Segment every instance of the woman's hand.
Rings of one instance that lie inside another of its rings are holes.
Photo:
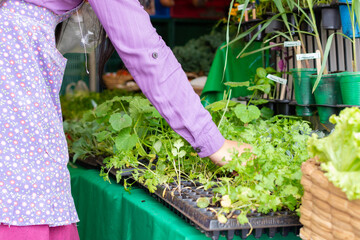
[[[208,157],[212,160],[211,161],[220,166],[222,166],[226,164],[232,159],[232,155],[234,151],[234,149],[238,151],[239,155],[239,156],[248,149],[251,151],[253,147],[249,144],[243,143],[239,143],[235,141],[227,140],[225,140],[225,142],[221,148],[218,151]]]

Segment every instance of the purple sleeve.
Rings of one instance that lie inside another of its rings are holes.
[[[219,150],[225,140],[212,120],[210,115],[206,109],[201,104],[200,99],[193,90],[183,70],[170,49],[156,32],[150,21],[150,17],[137,0],[104,0],[100,1],[92,0],[88,0],[100,20],[119,55],[145,95],[175,131],[190,143],[198,153],[200,157],[205,157],[210,155]]]

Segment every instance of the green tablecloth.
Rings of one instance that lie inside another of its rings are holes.
[[[261,52],[247,56],[243,58],[236,58],[236,57],[247,43],[245,42],[239,41],[229,46],[225,75],[224,72],[226,53],[226,48],[219,47],[216,53],[205,85],[201,95],[202,102],[204,106],[223,99],[224,91],[229,88],[223,84],[227,82],[245,82],[254,79],[257,67],[263,67],[264,63],[263,62],[264,59]],[[250,95],[252,93],[245,87],[237,88],[233,88],[232,97],[237,97]],[[261,47],[262,42],[253,42],[246,52],[249,52],[257,49]]]
[[[166,207],[157,201],[142,189],[137,188],[133,188],[130,195],[122,186],[114,182],[110,183],[106,182],[99,175],[99,171],[84,169],[80,167],[76,168],[69,167],[71,178],[72,193],[79,216],[80,220],[78,224],[79,235],[81,240],[151,240],[206,240],[210,239],[194,227],[187,223],[180,217],[171,211]],[[279,239],[296,240],[300,239],[291,232],[288,237],[283,237],[279,234],[272,239]],[[260,239],[271,239],[264,234]],[[249,236],[249,240],[255,239],[254,236]],[[241,239],[237,235],[234,239]],[[224,237],[220,237],[221,240],[227,239]]]

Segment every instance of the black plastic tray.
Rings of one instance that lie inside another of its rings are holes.
[[[234,235],[239,235],[242,239],[246,238],[250,231],[252,226],[255,238],[260,238],[265,233],[270,237],[274,237],[276,233],[280,232],[285,237],[290,231],[298,234],[299,230],[302,225],[299,221],[299,217],[293,212],[287,212],[287,211],[264,214],[254,212],[248,215],[248,217],[250,224],[244,224],[242,225],[237,222],[236,217],[240,212],[235,212],[232,219],[228,219],[227,223],[223,224],[218,221],[214,212],[208,209],[197,207],[196,200],[201,197],[210,197],[214,195],[211,190],[205,190],[196,186],[192,182],[183,181],[181,184],[181,196],[178,190],[172,191],[177,186],[174,184],[170,184],[170,189],[168,189],[163,186],[158,186],[153,196],[158,200],[182,217],[188,222],[194,225],[208,236],[215,240],[219,238],[220,235],[226,235],[228,240],[233,239]],[[217,209],[215,206],[213,209]]]

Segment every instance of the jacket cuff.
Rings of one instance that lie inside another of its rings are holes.
[[[203,131],[203,133],[197,138],[195,143],[192,145],[194,149],[198,154],[201,158],[207,157],[218,151],[223,145],[225,141],[225,139],[220,132],[215,124],[215,123],[212,122],[210,128]]]

